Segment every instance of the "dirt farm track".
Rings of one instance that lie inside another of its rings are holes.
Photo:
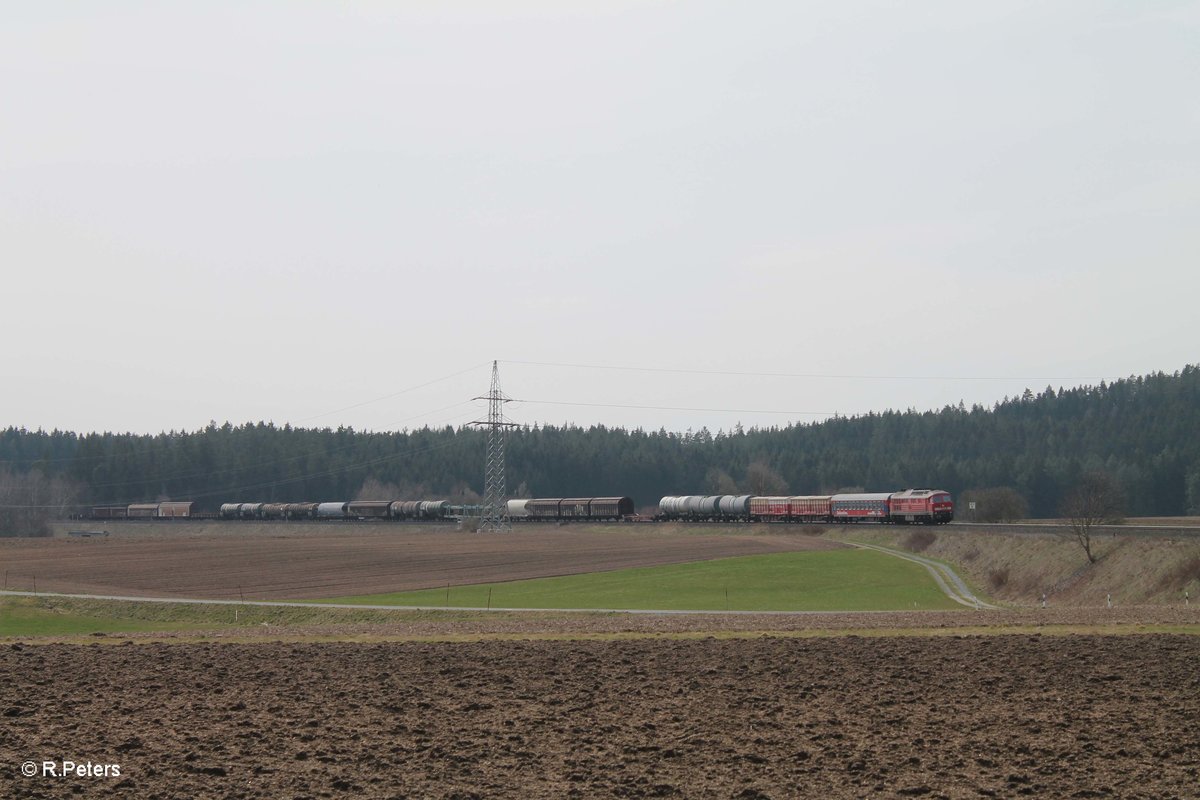
[[[1196,797],[1200,792],[1200,639],[1192,636],[1008,636],[987,637],[585,641],[499,641],[464,643],[1,645],[0,796],[185,798],[616,797],[785,798],[798,797]],[[21,761],[45,758],[120,765],[120,777],[26,778],[20,772]]]

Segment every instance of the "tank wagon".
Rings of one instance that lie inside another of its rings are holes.
[[[752,499],[750,495],[735,496],[731,495],[718,496],[670,496],[662,498],[659,504],[659,517],[666,519],[689,520],[733,520],[746,518],[751,514],[750,505]]]
[[[283,503],[225,503],[220,506],[219,516],[224,519],[309,520],[363,520],[386,519],[398,520],[411,519],[434,520],[447,518],[450,514],[450,505],[447,501],[435,500],[418,501],[412,500],[379,501],[371,500]],[[110,515],[109,507],[96,507],[92,512],[103,511]],[[114,511],[125,507],[111,507]]]

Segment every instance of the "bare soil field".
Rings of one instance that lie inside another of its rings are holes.
[[[136,796],[141,798],[650,797],[748,798],[841,797],[1195,797],[1200,779],[1200,638],[1184,636],[1015,636],[583,642],[498,641],[451,644],[130,644],[125,646],[1,645],[0,796],[31,798]],[[19,767],[27,759],[120,765],[120,777],[24,778]]]
[[[87,538],[0,539],[0,565],[7,589],[114,595],[263,600],[332,597],[533,578],[787,551],[826,550],[845,546],[819,537],[796,535],[681,535],[614,526],[610,531],[592,532],[553,527],[517,531],[503,536],[365,525],[302,525],[287,527],[215,524],[207,535],[182,525],[174,528],[183,535],[162,535],[148,528],[111,536]]]
[[[762,636],[922,636],[1058,632],[1132,634],[1149,632],[1196,633],[1200,628],[1200,606],[1157,606],[1102,608],[1071,608],[881,612],[743,613],[678,613],[564,612],[355,611],[336,609],[314,609],[325,617],[320,622],[272,622],[268,610],[263,621],[233,627],[167,632],[116,633],[102,637],[67,637],[59,641],[156,641],[173,642],[206,641],[262,642],[275,641],[481,641],[489,639],[601,639],[671,637],[693,638],[707,636],[723,638]]]

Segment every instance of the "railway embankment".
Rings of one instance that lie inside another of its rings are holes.
[[[881,545],[943,561],[952,566],[980,595],[1001,603],[1019,606],[1040,606],[1044,595],[1047,605],[1093,606],[1127,605],[1200,603],[1200,539],[1128,535],[1108,530],[1092,538],[1096,563],[1090,563],[1083,550],[1066,529],[1048,529],[1039,535],[973,528],[865,527],[829,529],[828,538]]]

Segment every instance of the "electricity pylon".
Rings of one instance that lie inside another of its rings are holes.
[[[498,373],[498,362],[494,361],[489,394],[472,399],[487,399],[489,403],[488,420],[470,423],[488,428],[485,471],[485,495],[481,514],[480,531],[504,532],[512,529],[507,515],[505,465],[505,441],[507,428],[518,427],[518,423],[504,421],[503,405],[511,400],[500,389]]]

